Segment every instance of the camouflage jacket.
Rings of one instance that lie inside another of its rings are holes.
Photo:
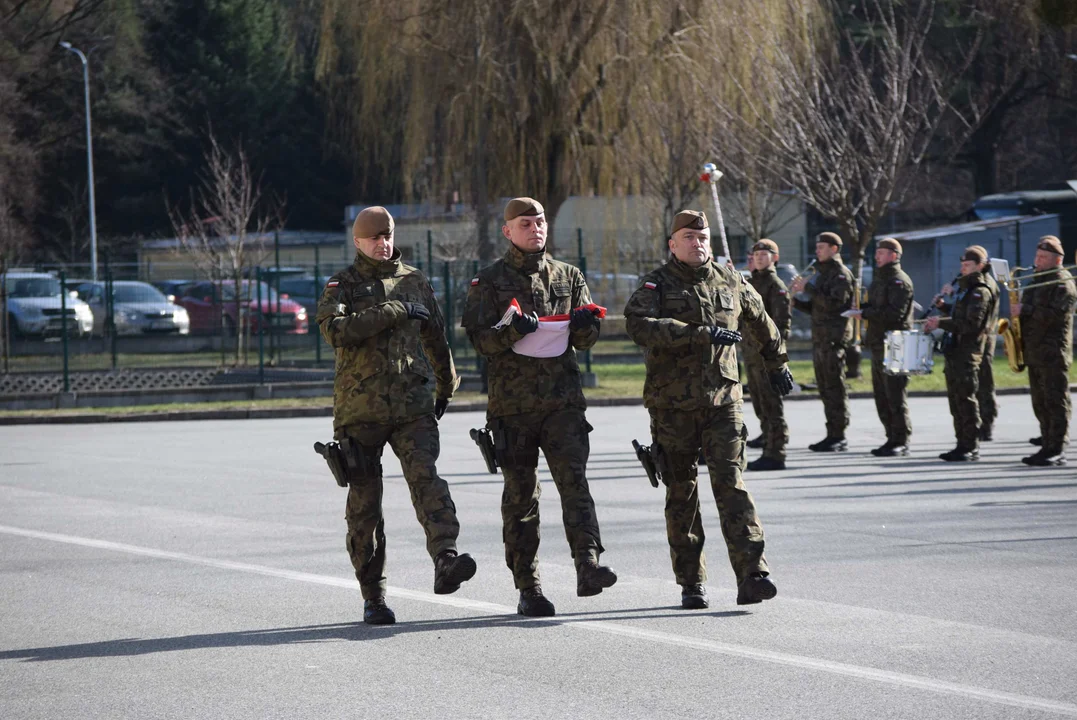
[[[849,343],[853,337],[853,323],[851,318],[842,317],[840,313],[849,310],[852,306],[855,289],[854,279],[850,270],[845,265],[837,254],[832,260],[814,264],[817,272],[807,283],[803,292],[809,298],[806,300],[794,299],[794,307],[811,315],[812,325],[812,338],[814,343]]]
[[[1001,305],[1000,299],[1001,295],[1000,287],[994,275],[993,268],[988,261],[983,271],[984,281],[993,294],[995,301],[992,313],[989,319],[987,336],[984,340],[991,340],[997,336],[997,328],[1000,317]]]
[[[446,338],[444,321],[430,284],[420,271],[402,263],[397,250],[389,261],[377,262],[358,252],[354,265],[331,277],[319,301],[316,317],[322,336],[335,348],[334,427],[338,429],[359,422],[392,424],[433,412],[433,398],[428,384],[433,377],[437,396],[450,400],[459,382]],[[431,313],[428,321],[408,320],[404,301],[422,303]]]
[[[868,291],[868,301],[862,305],[862,317],[868,323],[865,335],[866,344],[874,350],[881,351],[885,344],[886,332],[897,330],[910,330],[913,326],[913,301],[914,288],[911,279],[903,270],[899,261],[875,269],[873,279]]]
[[[955,289],[954,300],[950,309],[951,317],[939,321],[939,327],[953,335],[950,353],[966,356],[982,355],[986,339],[993,328],[989,328],[993,316],[997,314],[998,297],[981,272],[975,272],[960,278]]]
[[[1057,284],[1028,288],[1022,292],[1020,321],[1025,363],[1034,367],[1070,367],[1073,359],[1073,317],[1077,304],[1077,289],[1074,281],[1067,270],[1059,268],[1056,272],[1035,278],[1036,284],[1053,282]]]
[[[581,378],[575,351],[591,349],[599,337],[599,326],[571,331],[569,345],[562,355],[552,358],[535,358],[515,353],[511,347],[523,336],[510,325],[494,330],[514,298],[524,313],[536,312],[540,317],[570,313],[574,309],[592,302],[582,271],[572,266],[548,257],[545,252],[525,254],[512,244],[502,259],[481,270],[471,282],[462,323],[475,350],[488,360],[488,417],[498,417],[528,412],[551,412],[569,407],[585,408]]]
[[[776,326],[783,341],[788,342],[791,329],[791,310],[787,288],[772,266],[765,270],[753,270],[749,282],[762,298],[766,312]],[[745,340],[741,348],[741,356],[746,365],[762,364],[762,359],[750,333],[745,333]]]
[[[755,339],[767,371],[779,370],[786,361],[785,346],[777,328],[767,314],[761,297],[738,272],[710,261],[697,269],[672,258],[663,266],[643,278],[642,283],[630,299],[625,310],[627,332],[633,341],[644,349],[646,372],[644,403],[647,408],[695,410],[739,402],[742,396],[738,370],[736,346],[723,347],[711,345],[709,327],[741,328]]]

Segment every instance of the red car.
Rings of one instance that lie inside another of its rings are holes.
[[[219,285],[214,282],[198,282],[184,288],[182,297],[177,298],[175,302],[187,310],[190,320],[190,332],[204,334],[219,333],[223,330],[226,335],[234,335],[240,324],[235,299],[235,281],[224,281]],[[258,304],[258,284],[244,279],[241,283],[241,299],[239,311],[250,318],[251,332],[259,332],[263,319],[268,331],[286,334],[306,334],[308,330],[308,318],[306,309],[283,294],[279,297],[265,282],[261,282],[261,313]]]

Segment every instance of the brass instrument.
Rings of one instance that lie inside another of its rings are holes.
[[[813,259],[804,269],[803,271],[799,271],[791,280],[789,285],[791,290],[792,286],[798,281],[796,280],[805,279],[805,285],[809,279],[817,273],[814,267],[817,259]],[[789,292],[789,302],[791,306],[794,302],[795,296],[798,293]]]
[[[1014,268],[1011,274],[1003,275],[1002,284],[1008,290],[1011,307],[1021,302],[1021,293],[1028,289],[1059,284],[1070,281],[1073,277],[1068,277],[1040,282],[1033,282],[1022,286],[1022,282],[1061,270],[1065,270],[1070,273],[1077,267],[1077,262],[1071,266],[1061,266],[1016,276],[1016,271],[1036,268]],[[1020,319],[1013,317],[999,319],[997,331],[1002,337],[1007,358],[1011,371],[1018,373],[1023,372],[1026,366],[1025,361]],[[1077,253],[1074,260],[1077,261]]]

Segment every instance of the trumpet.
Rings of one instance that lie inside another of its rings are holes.
[[[1011,307],[1021,302],[1021,294],[1028,289],[1055,285],[1073,281],[1072,270],[1077,267],[1076,263],[1072,266],[1060,266],[1046,270],[1027,273],[1020,276],[1013,275],[1003,280],[1003,285],[1008,290]],[[1026,369],[1020,318],[999,318],[997,331],[1002,337],[1010,370],[1018,374]],[[1060,270],[1067,271],[1065,277],[1022,284],[1031,279],[1054,273]],[[1036,268],[1014,268],[1014,274],[1019,270],[1035,269]]]
[[[804,269],[803,271],[799,271],[792,279],[790,282],[790,289],[799,280],[804,279],[806,284],[817,272],[814,267],[817,259],[813,259]],[[797,293],[789,292],[789,302],[791,306]]]

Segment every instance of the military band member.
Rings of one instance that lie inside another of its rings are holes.
[[[668,244],[673,257],[661,268],[645,276],[625,308],[627,333],[643,349],[647,366],[643,400],[650,413],[652,438],[666,490],[665,515],[674,576],[682,587],[681,602],[685,609],[701,609],[709,606],[704,585],[707,579],[697,469],[701,448],[707,465],[728,555],[738,582],[738,604],[754,604],[774,597],[776,593],[764,555],[764,536],[752,498],[743,484],[746,433],[735,346],[742,336],[734,329],[740,324],[755,338],[771,383],[784,395],[792,388],[784,345],[757,292],[735,270],[716,264],[711,254],[709,229],[704,213],[685,210],[674,217]]]
[[[857,314],[867,321],[866,338],[871,354],[871,365],[873,394],[877,412],[888,439],[882,446],[871,451],[873,455],[881,457],[907,455],[911,426],[907,395],[908,375],[887,375],[883,369],[887,332],[911,330],[913,325],[913,283],[901,267],[902,246],[894,238],[884,238],[877,243],[875,254],[876,267],[869,290],[868,300]]]
[[[979,436],[981,441],[993,441],[993,426],[998,414],[998,407],[993,370],[993,363],[997,343],[999,314],[1001,303],[996,301],[993,313],[988,323],[988,333],[985,338],[984,359],[980,366],[979,383],[977,398],[980,410],[981,427]],[[1001,292],[992,267],[988,251],[981,245],[974,246],[988,259],[983,271],[984,279],[996,298],[1001,298]]]
[[[784,406],[782,395],[776,391],[770,382],[762,357],[747,337],[743,347],[748,376],[749,390],[754,410],[763,427],[763,453],[759,458],[746,464],[749,471],[785,470],[786,446],[789,440],[788,426],[784,417]],[[751,255],[753,262],[750,284],[759,293],[767,313],[777,328],[783,343],[787,343],[791,329],[791,313],[787,288],[776,272],[776,265],[780,256],[778,245],[770,239],[762,239],[753,246]]]
[[[393,624],[396,616],[386,603],[386,546],[382,507],[383,483],[380,458],[387,442],[399,459],[418,519],[426,533],[426,547],[435,565],[434,593],[449,594],[475,575],[476,563],[469,555],[456,553],[459,523],[447,483],[438,475],[435,466],[440,450],[438,424],[459,383],[445,335],[444,321],[430,284],[420,271],[400,262],[400,252],[394,248],[394,220],[384,207],[371,207],[360,212],[353,225],[353,242],[357,252],[353,265],[331,277],[318,303],[316,319],[324,339],[335,349],[336,367],[333,407],[335,439],[352,448],[347,473],[349,488],[346,506],[347,535],[346,545],[364,600],[364,621],[369,624]],[[432,380],[437,399],[430,393]]]
[[[536,471],[541,448],[561,498],[563,523],[577,573],[577,596],[595,596],[616,582],[616,573],[598,563],[602,547],[597,517],[586,477],[590,427],[585,416],[585,400],[575,351],[591,349],[599,337],[600,321],[591,310],[582,307],[592,302],[582,271],[546,255],[547,224],[543,207],[534,199],[524,197],[511,200],[505,207],[503,233],[509,244],[505,257],[479,272],[469,288],[463,324],[476,351],[488,360],[488,428],[495,437],[504,478],[502,509],[506,561],[520,594],[517,612],[526,616],[553,616],[556,608],[543,594],[538,567],[540,486]],[[513,352],[514,343],[538,329],[540,316],[571,314],[569,347],[559,357],[537,358]],[[522,311],[509,324],[496,328],[514,298]]]
[[[983,271],[987,261],[986,253],[976,247],[965,248],[961,261],[961,273],[948,318],[932,317],[925,322],[924,333],[930,333],[939,327],[949,334],[945,352],[945,376],[950,408],[954,423],[957,446],[951,451],[939,455],[940,459],[950,462],[966,462],[979,460],[979,432],[981,424],[979,413],[978,392],[980,364],[984,361],[985,341],[998,298],[984,278]]]
[[[801,293],[807,294],[807,300],[794,299],[794,307],[811,315],[813,354],[813,363],[818,390],[824,406],[826,425],[826,438],[809,446],[812,451],[821,452],[843,451],[847,449],[845,431],[849,423],[848,391],[845,379],[846,369],[846,350],[853,337],[853,324],[851,319],[841,315],[852,307],[855,286],[852,274],[842,261],[840,254],[842,240],[836,233],[825,232],[816,237],[816,275],[810,285],[802,277],[795,280],[790,290],[795,295]]]
[[[1068,426],[1071,415],[1071,399],[1069,389],[1069,371],[1073,358],[1073,317],[1077,304],[1077,288],[1069,271],[1063,268],[1063,250],[1059,238],[1045,235],[1038,243],[1034,263],[1036,272],[1047,273],[1034,279],[1034,286],[1024,289],[1020,302],[1011,306],[1011,316],[1020,320],[1025,363],[1028,369],[1032,404],[1041,432],[1041,450],[1021,461],[1032,466],[1055,466],[1067,463],[1064,452],[1068,439]]]

